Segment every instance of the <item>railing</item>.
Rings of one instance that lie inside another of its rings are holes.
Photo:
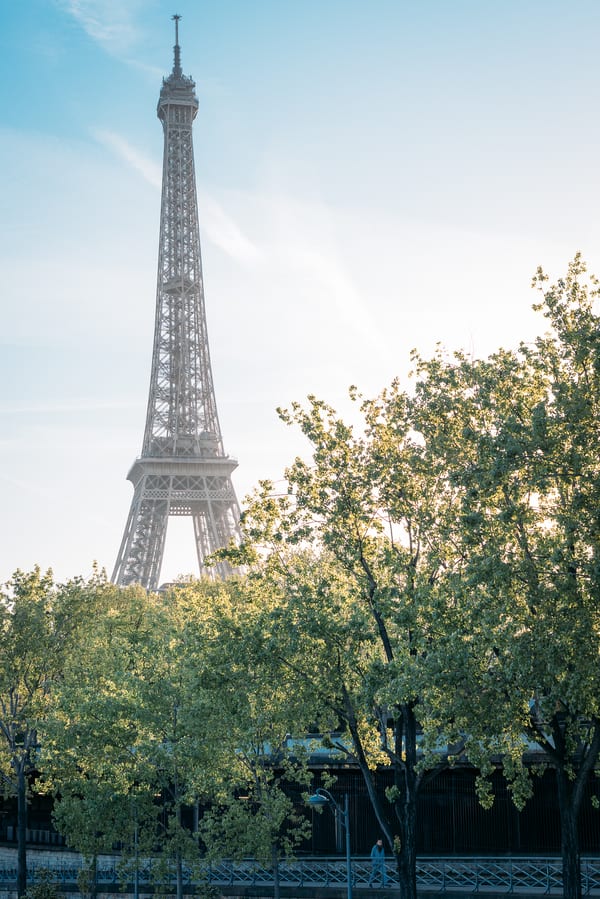
[[[419,889],[451,894],[457,891],[479,893],[522,893],[561,896],[562,890],[561,859],[533,857],[494,858],[454,857],[429,857],[417,859],[417,881]],[[184,883],[189,886],[201,883],[224,887],[238,886],[273,887],[274,879],[273,870],[253,860],[238,862],[225,860],[212,864],[201,862],[194,869],[185,868]],[[293,861],[281,861],[279,868],[279,879],[281,887],[340,888],[346,887],[346,863],[344,858],[311,857]],[[58,885],[71,888],[77,884],[82,865],[80,859],[61,860],[58,854],[49,865],[38,861],[28,866],[28,877],[31,884],[40,879],[41,872],[49,872]],[[123,876],[115,859],[99,859],[96,876],[99,891],[115,892],[115,886],[122,884]],[[600,895],[600,858],[583,858],[582,863],[582,891],[584,895]],[[353,886],[359,889],[368,887],[372,868],[369,857],[352,857]],[[16,882],[16,866],[0,863],[0,889],[11,889]],[[137,881],[140,889],[155,882],[151,863],[139,863]],[[398,886],[397,871],[389,859],[386,863],[387,886],[393,888]],[[125,877],[131,891],[134,874],[130,863]]]

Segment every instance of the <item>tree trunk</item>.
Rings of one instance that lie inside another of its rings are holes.
[[[17,775],[17,895],[20,897],[25,894],[27,887],[27,853],[26,849],[27,823],[27,783],[23,764],[19,764]]]
[[[177,899],[183,899],[183,865],[182,860],[181,853],[178,849],[176,860],[176,893]]]
[[[416,828],[417,798],[420,782],[416,772],[417,758],[417,721],[411,704],[405,704],[399,707],[399,714],[394,726],[394,802],[395,822],[389,812],[390,805],[381,801],[363,748],[353,707],[344,693],[346,720],[351,734],[357,762],[365,783],[371,805],[390,849],[396,858],[401,899],[416,899],[417,894],[416,877]]]
[[[563,878],[563,894],[566,899],[581,899],[582,894],[581,883],[581,868],[577,819],[580,804],[576,802],[572,783],[563,767],[556,767],[556,772],[558,799],[561,827],[561,847]]]
[[[405,842],[403,842],[400,852],[396,854],[396,858],[398,871],[400,896],[404,899],[416,899],[417,895],[416,880],[416,861],[414,837],[412,841],[405,836]]]
[[[183,899],[183,863],[181,849],[177,847],[176,854],[176,895],[177,899]],[[180,834],[182,826],[182,808],[179,800],[177,788],[177,782],[175,782],[176,815],[176,819],[178,827],[178,838]]]
[[[98,871],[98,854],[95,852],[93,856],[91,867],[90,877],[89,892],[90,899],[96,899],[98,891],[97,875]]]
[[[398,860],[401,899],[417,899],[416,870],[416,824],[418,781],[416,773],[417,754],[416,737],[416,719],[411,706],[403,705],[402,710],[403,731],[405,754],[405,763],[402,769],[397,772],[401,779],[399,786],[401,806],[396,810],[401,824],[401,847],[396,843],[395,849]],[[400,752],[402,733],[397,731],[396,738],[397,742],[396,753]]]
[[[280,899],[280,886],[279,863],[279,857],[277,847],[272,844],[272,864],[274,888],[274,899]]]
[[[135,808],[134,833],[134,859],[135,863],[134,876],[134,899],[139,899],[139,825],[137,815],[137,808]]]
[[[416,832],[414,811],[407,805],[405,809],[405,819],[403,829],[402,845],[397,856],[401,899],[416,899],[417,895],[416,872]]]

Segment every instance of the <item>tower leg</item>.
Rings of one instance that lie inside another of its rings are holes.
[[[213,503],[209,501],[206,507],[194,513],[193,518],[194,530],[198,560],[201,572],[212,579],[221,579],[232,575],[232,567],[226,562],[219,562],[209,567],[204,564],[205,558],[218,549],[227,546],[236,531],[239,514],[239,510],[236,503],[235,509],[228,505]]]
[[[169,503],[165,500],[144,499],[141,490],[134,495],[121,546],[112,578],[113,583],[123,586],[138,582],[147,590],[158,590],[161,563],[163,555],[169,512]]]

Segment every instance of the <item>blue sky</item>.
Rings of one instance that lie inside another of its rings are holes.
[[[531,311],[530,278],[539,263],[557,277],[578,249],[600,274],[599,162],[600,154],[600,5],[596,2],[415,0],[177,0],[2,0],[0,62],[4,99],[0,128],[1,218],[0,443],[1,534],[0,580],[17,568],[51,567],[59,580],[90,572],[94,559],[111,573],[133,491],[125,475],[141,447],[151,358],[163,134],[155,112],[162,76],[172,69],[173,13],[179,12],[183,71],[195,78],[200,107],[195,127],[195,150],[208,324],[217,400],[227,451],[240,461],[233,480],[241,500],[262,477],[277,480],[303,443],[279,421],[274,409],[313,392],[345,411],[350,383],[373,395],[397,376],[405,380],[412,346],[428,355],[437,341],[481,355],[534,335],[543,325]],[[185,518],[170,525],[163,579],[195,570],[190,523]]]

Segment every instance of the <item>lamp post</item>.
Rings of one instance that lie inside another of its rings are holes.
[[[338,814],[341,822],[345,831],[346,859],[347,883],[347,899],[352,899],[352,876],[350,842],[349,809],[348,795],[346,794],[343,808],[337,803],[329,791],[323,788],[318,788],[308,799],[308,803],[312,806],[321,807],[326,804],[330,806],[335,814]]]

